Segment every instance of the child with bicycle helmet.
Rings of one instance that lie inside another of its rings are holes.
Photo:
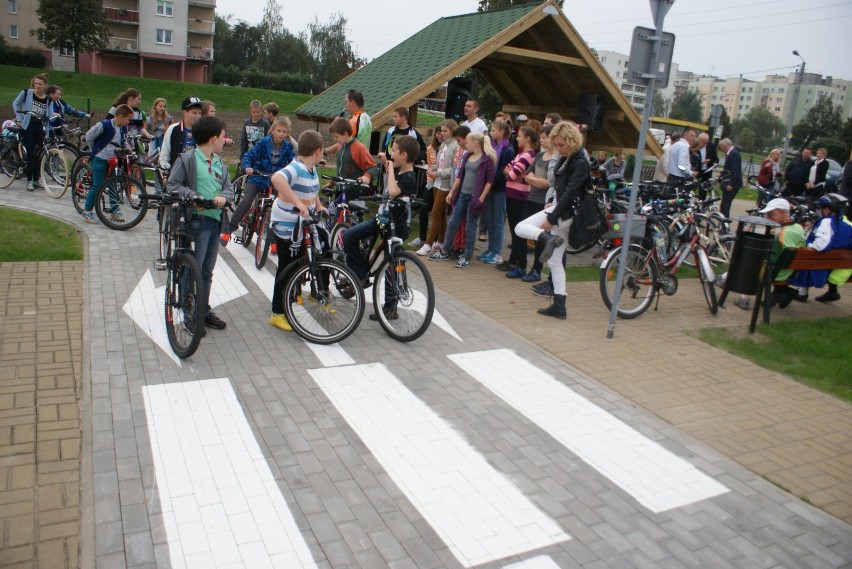
[[[816,203],[820,210],[822,217],[807,240],[807,247],[819,251],[828,251],[833,249],[852,248],[852,225],[845,220],[843,214],[849,203],[846,197],[836,193],[829,193],[819,198]],[[798,286],[800,290],[799,295],[794,299],[804,302],[808,300],[807,287],[822,288],[829,280],[829,274],[833,271],[825,270],[797,271],[789,281],[791,285]],[[841,275],[836,275],[830,280],[828,292],[816,298],[821,302],[831,302],[839,300],[840,296],[837,290],[837,285],[847,279],[850,274],[846,273],[846,279],[840,280]]]
[[[272,300],[272,314],[268,324],[285,331],[293,331],[284,313],[283,289],[287,279],[286,269],[298,256],[298,251],[292,251],[294,238],[299,239],[299,219],[308,216],[310,211],[321,211],[326,210],[319,197],[320,186],[317,165],[322,159],[322,136],[316,131],[309,130],[302,133],[298,139],[299,155],[282,169],[278,170],[271,178],[271,182],[277,193],[272,209],[270,230],[274,233],[274,240],[278,254],[278,262]]]

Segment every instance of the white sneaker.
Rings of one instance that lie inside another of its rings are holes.
[[[429,243],[424,243],[416,253],[417,255],[422,256],[426,256],[430,255],[433,251],[432,247]]]
[[[419,247],[423,245],[423,241],[418,237],[413,240],[407,243],[411,247]]]

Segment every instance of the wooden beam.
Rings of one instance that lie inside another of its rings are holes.
[[[546,52],[507,46],[502,46],[493,52],[497,54],[513,56],[525,59],[541,60],[548,62],[559,63],[581,67],[588,67],[588,65],[583,59],[560,55]]]
[[[559,108],[535,106],[526,106],[511,104],[507,104],[502,107],[503,111],[509,113],[524,113],[545,114],[553,112],[557,112],[565,118],[571,121],[571,117],[576,117],[579,110],[575,107],[563,107]],[[621,121],[625,120],[625,113],[620,110],[604,110],[604,120]]]

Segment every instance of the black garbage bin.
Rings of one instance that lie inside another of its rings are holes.
[[[736,234],[736,239],[725,283],[725,292],[733,292],[748,295],[755,295],[765,280],[766,273],[768,269],[768,261],[772,248],[774,238],[770,231],[779,224],[765,218],[753,216],[735,218],[739,223]]]

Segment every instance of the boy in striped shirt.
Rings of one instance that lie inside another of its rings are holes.
[[[321,211],[325,209],[319,197],[320,184],[316,166],[322,159],[322,136],[318,132],[309,130],[302,133],[298,140],[298,157],[271,177],[271,183],[277,191],[277,196],[272,208],[271,225],[278,254],[278,263],[272,301],[272,314],[269,324],[285,331],[291,331],[292,329],[284,314],[283,303],[284,269],[299,256],[291,251],[294,230],[300,217],[307,217],[310,211]]]

